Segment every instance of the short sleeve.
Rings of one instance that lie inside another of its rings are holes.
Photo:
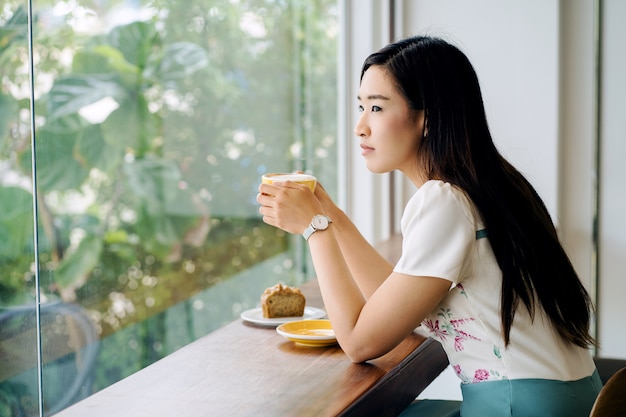
[[[406,207],[401,220],[403,240],[401,256],[393,271],[414,276],[428,276],[446,279],[458,285],[463,279],[463,274],[476,238],[476,227],[469,200],[461,191],[442,181],[427,181],[412,197]]]

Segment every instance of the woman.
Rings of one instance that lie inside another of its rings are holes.
[[[399,170],[419,188],[404,210],[401,222],[403,241],[401,258],[395,266],[388,263],[368,243],[320,185],[313,194],[306,187],[290,182],[260,186],[257,199],[264,222],[292,233],[305,233],[326,308],[342,350],[355,362],[367,361],[391,350],[420,324],[430,331],[432,337],[441,342],[462,384],[461,417],[523,416],[588,416],[601,384],[588,348],[595,342],[589,332],[591,301],[558,240],[556,230],[540,197],[526,179],[499,154],[489,132],[477,76],[465,55],[453,46],[438,38],[414,37],[394,43],[369,56],[363,65],[358,99],[361,115],[355,129],[368,170],[378,173]],[[415,402],[404,412],[428,415],[418,410],[429,403]]]

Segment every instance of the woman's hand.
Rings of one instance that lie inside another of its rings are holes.
[[[335,204],[322,185],[318,182],[315,189],[315,196],[320,203],[323,209],[323,213],[329,216],[334,222],[338,214],[339,208]]]
[[[325,214],[324,208],[316,196],[310,190],[307,186],[290,181],[276,182],[272,184],[260,184],[257,197],[257,201],[260,205],[259,212],[263,217],[263,221],[268,224],[290,233],[297,234],[303,233],[310,223],[312,218],[318,214]],[[324,190],[323,195],[330,199]]]

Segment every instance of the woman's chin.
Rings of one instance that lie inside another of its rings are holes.
[[[366,166],[369,171],[375,174],[383,174],[392,171],[392,169],[374,164],[368,163],[366,163]]]

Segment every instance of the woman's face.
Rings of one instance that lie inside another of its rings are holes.
[[[355,127],[355,133],[360,139],[362,154],[369,170],[376,173],[388,172],[396,169],[402,171],[415,183],[421,184],[419,168],[417,164],[417,147],[424,133],[424,112],[411,110],[405,99],[396,89],[392,79],[385,70],[377,66],[371,66],[364,74],[360,86],[358,98],[361,115]]]

